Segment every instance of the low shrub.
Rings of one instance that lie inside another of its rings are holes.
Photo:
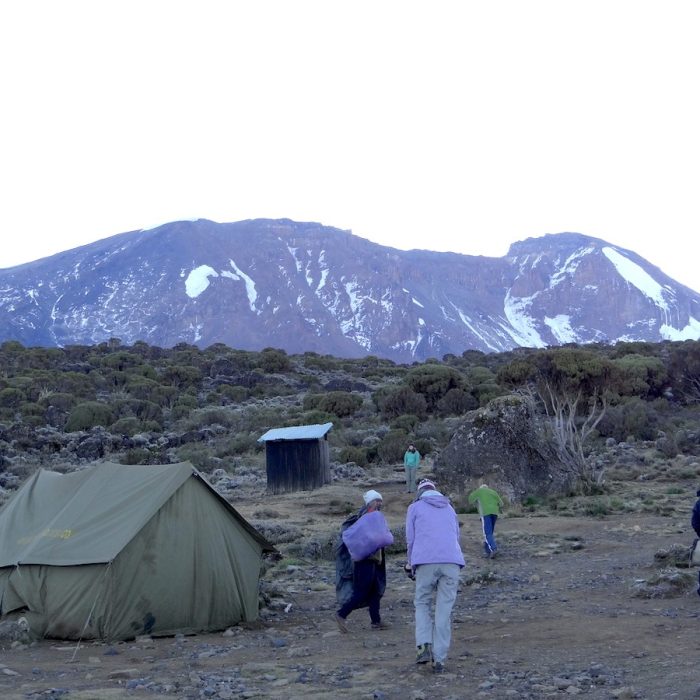
[[[65,429],[68,433],[83,430],[89,430],[94,427],[101,426],[106,428],[112,424],[114,420],[114,415],[110,406],[96,401],[88,401],[76,405],[72,410],[66,423]]]
[[[390,424],[391,429],[402,430],[408,433],[412,432],[419,423],[420,421],[418,416],[410,414],[405,414],[395,418]]]
[[[316,408],[321,411],[341,417],[349,416],[355,413],[362,405],[363,401],[362,397],[357,394],[341,391],[333,391],[320,396],[316,404]]]
[[[247,399],[249,395],[248,391],[245,387],[225,384],[219,387],[218,390],[221,395],[225,399],[225,403],[241,403]]]
[[[142,422],[138,418],[131,416],[133,417],[127,417],[121,418],[112,424],[109,429],[111,433],[132,437],[137,434],[144,431]]]
[[[407,448],[409,440],[408,434],[402,430],[393,430],[389,432],[377,446],[377,453],[380,459],[384,463],[397,463],[403,461],[403,456]]]
[[[41,405],[47,407],[52,406],[63,411],[69,411],[77,404],[77,400],[73,395],[60,392],[56,392],[40,397],[38,401]]]
[[[344,463],[353,462],[362,467],[366,467],[369,462],[366,449],[361,447],[355,447],[349,446],[341,449],[338,455],[338,460]]]
[[[234,423],[233,417],[229,411],[213,408],[196,412],[191,414],[188,423],[187,429],[198,429],[212,425],[221,425],[227,427],[231,427]]]
[[[215,453],[217,458],[224,458],[228,456],[244,454],[248,452],[261,451],[264,447],[258,440],[259,435],[248,433],[239,433],[234,436],[224,440],[222,444],[218,446]]]
[[[150,451],[144,448],[131,448],[126,451],[119,460],[119,463],[126,465],[150,464],[152,460],[152,455]]]
[[[200,443],[189,443],[177,448],[176,452],[178,461],[190,461],[199,471],[206,472],[210,472],[219,467],[220,463],[214,457],[209,449]]]
[[[402,386],[398,388],[384,389],[380,390],[373,395],[373,399],[381,413],[388,418],[395,418],[402,415],[411,414],[416,415],[421,418],[425,417],[427,410],[427,405],[425,397],[406,386]]]

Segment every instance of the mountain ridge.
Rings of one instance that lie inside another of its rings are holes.
[[[408,251],[382,246],[343,230],[312,222],[296,222],[289,219],[254,219],[222,224],[199,218],[119,234],[0,272],[0,340],[17,340],[26,345],[56,346],[99,343],[115,336],[127,344],[140,340],[167,348],[182,342],[205,346],[218,342],[252,351],[275,345],[290,352],[313,351],[347,358],[373,354],[404,363],[472,349],[486,352],[569,343],[700,339],[700,296],[631,251],[579,233],[548,234],[513,243],[503,258],[414,249]]]

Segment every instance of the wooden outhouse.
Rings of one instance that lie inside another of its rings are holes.
[[[259,438],[258,442],[265,443],[266,451],[267,487],[270,493],[281,493],[315,489],[331,482],[329,450],[327,435],[333,424],[327,423],[271,429]]]

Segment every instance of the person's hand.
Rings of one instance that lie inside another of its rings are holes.
[[[406,574],[411,580],[415,580],[415,572],[413,568],[410,564],[406,563],[404,567],[404,570]]]

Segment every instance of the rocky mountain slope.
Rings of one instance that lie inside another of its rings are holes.
[[[0,341],[16,340],[28,346],[60,346],[97,343],[117,337],[127,344],[140,340],[165,348],[182,342],[205,347],[218,342],[242,349],[282,348],[291,353],[311,351],[348,358],[373,354],[405,363],[472,349],[488,352],[574,343],[700,338],[700,295],[669,278],[634,252],[576,233],[552,234],[515,243],[503,259],[384,247],[335,228],[286,220],[253,220],[224,224],[200,220],[169,223],[157,228],[120,234],[61,254],[0,271]]]

